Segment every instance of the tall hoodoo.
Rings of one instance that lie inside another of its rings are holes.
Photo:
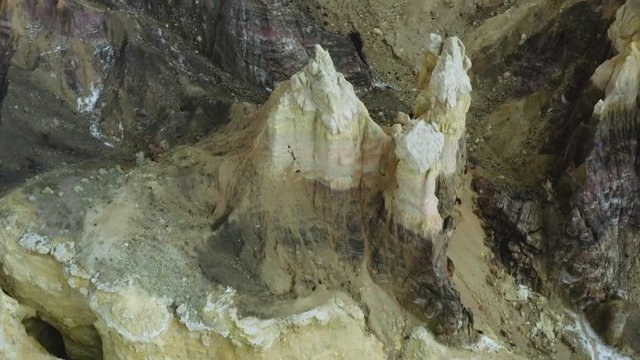
[[[265,125],[259,138],[257,147],[263,156],[258,158],[259,165],[275,175],[299,171],[308,179],[318,180],[334,189],[344,190],[352,187],[360,182],[364,174],[374,173],[379,169],[381,156],[386,149],[390,139],[370,117],[364,105],[357,97],[351,84],[336,70],[328,52],[316,45],[315,58],[299,73],[278,87],[272,96]]]
[[[443,40],[439,35],[431,34],[427,41],[426,48],[419,75],[419,85],[421,89],[415,108],[416,120],[411,120],[406,114],[400,114],[394,129],[395,151],[398,161],[395,179],[396,183],[386,195],[387,208],[392,212],[399,222],[407,228],[423,235],[436,233],[442,229],[442,218],[438,209],[438,199],[436,195],[436,183],[439,176],[454,176],[459,167],[458,158],[460,141],[465,131],[466,112],[469,110],[471,85],[467,72],[472,64],[465,54],[464,46],[458,38],[452,37]]]
[[[436,196],[436,181],[440,171],[441,156],[444,145],[444,136],[435,125],[419,120],[408,119],[407,115],[401,114],[400,116],[405,117],[406,125],[394,124],[395,155],[399,158],[396,170],[396,184],[391,194],[387,195],[388,208],[396,215],[398,221],[407,228],[422,234],[427,234],[440,231],[442,224],[442,218],[438,210],[438,200]]]
[[[442,159],[442,171],[444,175],[452,175],[456,170],[459,142],[465,130],[466,117],[471,101],[471,86],[470,79],[467,73],[471,66],[471,60],[466,56],[464,44],[456,37],[449,37],[443,41],[438,35],[430,35],[420,74],[420,92],[414,110],[415,117],[438,125],[439,129],[445,136],[445,142]],[[437,56],[437,62],[433,62],[434,56]]]

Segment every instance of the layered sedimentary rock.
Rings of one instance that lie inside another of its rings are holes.
[[[315,44],[322,44],[336,60],[338,69],[352,82],[358,85],[371,85],[373,80],[369,67],[362,57],[360,45],[354,44],[345,36],[332,33],[319,27],[305,8],[300,4],[284,0],[269,1],[253,0],[221,1],[219,21],[213,36],[214,40],[209,43],[213,58],[226,69],[246,80],[270,87],[276,82],[287,79],[312,58]]]
[[[616,21],[609,28],[609,36],[618,54],[598,67],[591,78],[592,87],[585,92],[585,99],[597,94],[601,100],[590,104],[594,114],[584,116],[566,139],[561,174],[553,183],[547,182],[547,197],[557,200],[556,218],[547,217],[542,225],[550,238],[547,246],[554,257],[546,263],[552,282],[562,284],[570,300],[586,311],[593,326],[609,344],[619,346],[637,354],[640,349],[633,335],[637,330],[637,304],[640,300],[640,290],[637,285],[640,274],[637,252],[640,196],[638,133],[638,85],[640,81],[640,54],[636,34],[640,26],[640,7],[636,1],[629,1],[617,11]],[[538,209],[539,214],[545,213]]]
[[[192,143],[227,121],[230,105],[237,100],[263,101],[267,92],[253,85],[273,87],[274,83],[288,78],[308,61],[316,43],[327,45],[349,78],[364,86],[371,84],[370,68],[358,57],[358,50],[347,38],[322,30],[305,11],[290,2],[232,1],[183,2],[179,5],[162,1],[128,2],[106,0],[62,2],[51,0],[12,0],[3,2],[0,11],[0,107],[0,181],[4,184],[16,183],[30,175],[67,163],[85,160],[132,159],[134,153],[141,151],[156,156],[177,144]],[[219,114],[214,122],[207,114]]]
[[[411,339],[410,359],[435,347],[429,336],[409,337],[416,326],[425,325],[449,341],[468,338],[470,317],[450,283],[445,253],[449,235],[438,226],[423,231],[428,216],[451,217],[441,209],[453,209],[455,190],[439,179],[448,137],[445,124],[465,119],[449,115],[437,101],[420,120],[404,119],[405,127],[389,134],[373,122],[349,83],[336,71],[327,52],[317,46],[315,58],[300,73],[278,87],[263,107],[233,106],[233,122],[197,145],[176,150],[157,163],[150,162],[126,173],[119,168],[74,168],[57,170],[33,179],[0,200],[0,249],[2,269],[0,284],[62,333],[67,353],[72,359],[195,358],[223,356],[234,358],[320,358],[379,359],[402,354],[406,336]],[[417,188],[430,176],[432,186],[421,188],[418,202],[408,197],[406,187]],[[384,201],[391,194],[400,194],[398,203]],[[451,62],[446,50],[436,62]],[[432,140],[425,147],[419,142],[423,135]],[[461,52],[456,39],[445,41]],[[431,76],[442,75],[437,65]]]
[[[594,151],[593,142],[596,121],[592,117],[594,106],[605,95],[592,84],[590,79],[597,67],[611,55],[606,33],[616,12],[611,2],[609,7],[601,7],[597,1],[562,5],[565,9],[536,35],[528,37],[513,56],[506,58],[495,81],[498,85],[491,91],[492,97],[475,110],[476,115],[482,118],[470,142],[473,155],[470,159],[470,170],[477,165],[479,170],[474,172],[474,189],[477,193],[477,212],[483,219],[495,254],[522,282],[538,286],[549,285],[554,287],[559,277],[558,263],[565,252],[557,249],[572,242],[564,239],[565,221],[570,211],[569,199],[576,189],[572,182],[581,180],[585,159],[589,153]],[[503,91],[509,91],[516,99],[503,97]],[[562,43],[566,52],[558,52],[557,43]],[[484,81],[488,88],[494,87],[494,80]],[[484,62],[483,67],[494,67],[496,62]]]
[[[639,15],[640,9],[635,1],[629,1],[618,10],[617,17],[609,32],[611,39],[619,53],[598,68],[592,78],[594,85],[604,91],[604,96],[595,106],[591,122],[592,130],[587,136],[577,133],[582,143],[590,144],[583,163],[573,164],[563,177],[563,186],[569,186],[573,191],[570,200],[570,210],[563,234],[569,239],[564,242],[564,271],[561,278],[580,299],[601,301],[611,296],[629,297],[634,301],[640,299],[636,280],[638,273],[635,251],[631,250],[637,247],[638,232],[636,224],[640,221],[640,214],[637,210],[640,200],[640,182],[638,176],[638,109],[637,100],[640,83],[640,52],[634,35],[640,27]]]
[[[214,63],[232,74],[235,78],[272,89],[277,82],[286,80],[295,73],[313,57],[315,44],[322,44],[332,55],[336,62],[337,67],[350,81],[359,86],[370,86],[373,80],[372,72],[361,55],[361,49],[350,40],[348,36],[334,33],[326,30],[313,19],[308,8],[303,3],[280,0],[273,1],[253,0],[238,0],[234,1],[216,0],[196,2],[188,0],[171,1],[163,0],[135,1],[95,0],[96,2],[129,11],[148,14],[163,23],[170,25],[171,29]]]

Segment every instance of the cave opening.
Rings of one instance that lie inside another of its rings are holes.
[[[32,318],[27,318],[22,321],[28,335],[35,339],[49,354],[61,359],[69,359],[65,346],[62,334],[53,326],[45,321],[37,317],[30,317]]]

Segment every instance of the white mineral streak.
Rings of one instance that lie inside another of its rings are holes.
[[[79,97],[77,100],[77,109],[79,112],[86,113],[92,112],[95,108],[98,100],[99,100],[102,90],[102,85],[93,83],[90,86],[90,90],[87,96],[83,97]]]
[[[136,286],[132,285],[126,287],[114,289],[113,292],[97,291],[90,296],[90,308],[99,316],[100,322],[104,324],[104,330],[114,332],[128,342],[149,342],[165,333],[173,316],[168,312],[168,304],[158,298],[151,296]]]
[[[372,121],[366,108],[357,97],[351,84],[336,70],[328,53],[317,45],[315,58],[299,73],[276,89],[270,101],[272,107],[269,111],[264,129],[258,140],[258,149],[267,154],[268,160],[265,165],[263,159],[259,159],[259,166],[265,166],[275,175],[300,171],[305,178],[321,181],[335,189],[347,189],[358,184],[364,175],[378,171],[380,164],[380,158],[390,141],[379,126]]]
[[[595,332],[584,317],[571,312],[567,312],[572,321],[571,323],[567,325],[566,330],[575,334],[580,344],[589,360],[632,360],[628,357],[620,354],[614,349],[606,345],[604,342]]]
[[[179,307],[177,311],[181,321],[192,331],[211,331],[226,338],[231,338],[242,345],[263,350],[272,347],[277,340],[291,331],[299,331],[303,328],[315,325],[326,326],[330,324],[337,326],[342,323],[357,322],[364,322],[364,314],[360,308],[350,300],[346,302],[340,298],[332,298],[327,303],[302,313],[280,318],[266,319],[260,319],[252,316],[244,317],[239,316],[239,311],[235,304],[236,290],[229,287],[221,294],[212,292],[207,296],[207,302],[201,312],[201,320],[197,320],[185,306]]]
[[[616,49],[619,53],[598,67],[592,77],[592,81],[595,86],[605,91],[605,98],[597,103],[594,108],[594,113],[597,117],[603,114],[609,109],[623,108],[635,105],[640,86],[640,0],[629,1],[617,11],[616,19],[609,29],[608,34]]]

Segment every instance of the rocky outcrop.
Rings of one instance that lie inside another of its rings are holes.
[[[444,174],[446,141],[461,142],[450,129],[464,126],[464,115],[455,114],[467,93],[457,93],[459,82],[448,82],[446,76],[467,77],[451,71],[450,66],[465,71],[463,50],[456,39],[447,39],[431,76],[453,85],[436,91],[455,95],[456,103],[439,100],[432,85],[423,88],[433,102],[419,120],[406,119],[388,134],[373,121],[347,81],[336,70],[327,52],[317,46],[315,58],[289,81],[280,84],[266,104],[257,110],[249,105],[235,105],[231,111],[234,121],[197,145],[174,150],[157,163],[150,162],[125,174],[120,168],[85,169],[78,167],[53,171],[32,180],[0,200],[0,249],[2,269],[0,284],[62,333],[69,358],[133,359],[155,357],[196,358],[227,355],[233,358],[382,358],[401,355],[405,339],[416,325],[426,325],[444,339],[457,342],[469,336],[470,316],[450,283],[445,254],[448,238],[446,221],[432,222],[431,216],[448,219],[455,202],[455,188],[444,189],[460,172]],[[423,333],[412,340],[411,356],[431,351],[433,340]],[[464,147],[457,148],[452,168],[459,169]],[[413,189],[420,189],[418,200],[406,196]],[[432,141],[425,147],[418,140],[426,134]],[[397,201],[384,200],[399,194]]]
[[[560,280],[568,286],[580,301],[601,301],[612,296],[628,298],[633,301],[640,301],[636,278],[638,273],[636,257],[631,249],[637,246],[638,232],[635,225],[640,221],[640,213],[636,210],[640,202],[640,182],[638,176],[638,136],[637,101],[640,69],[638,45],[631,34],[636,32],[640,23],[636,20],[640,10],[635,1],[630,1],[619,9],[616,20],[610,29],[609,34],[619,54],[599,67],[592,78],[594,85],[604,91],[604,98],[595,104],[590,133],[576,133],[582,143],[590,144],[583,163],[572,164],[563,177],[562,185],[572,189],[564,232],[566,239],[561,245],[563,266]]]

